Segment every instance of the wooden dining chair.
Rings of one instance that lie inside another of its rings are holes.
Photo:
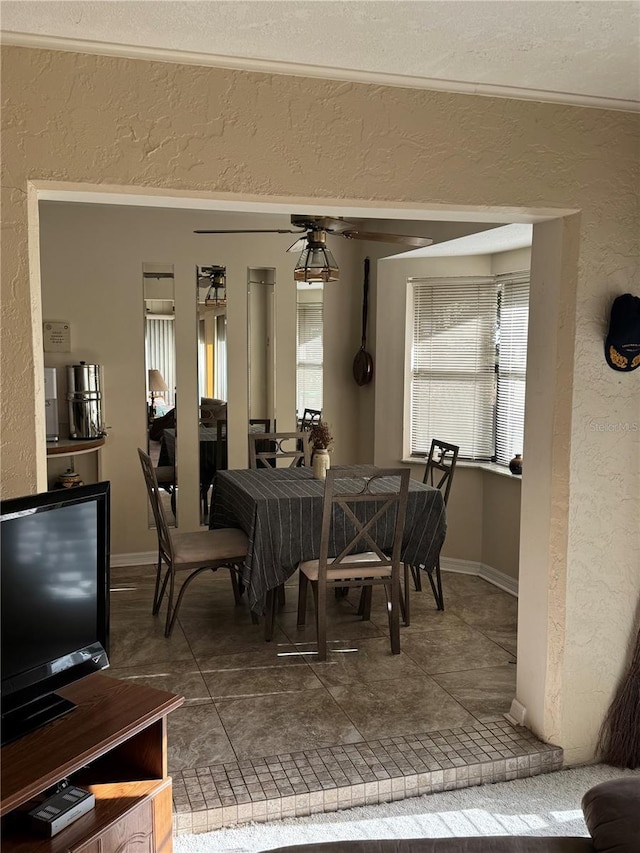
[[[459,447],[434,438],[431,444],[423,479],[424,484],[437,488],[442,492],[445,506],[447,505],[455,471],[459,451]],[[434,566],[421,566],[404,565],[405,608],[409,609],[409,590],[410,576],[412,576],[416,592],[421,590],[421,569],[426,570],[438,610],[444,611],[444,604],[441,578],[440,561],[439,556]]]
[[[170,505],[175,520],[176,516],[176,471],[175,466],[169,465],[154,467],[154,471],[159,487],[168,493],[170,497]]]
[[[327,660],[327,588],[363,587],[368,593],[368,601],[364,608],[363,619],[370,617],[371,592],[373,585],[384,585],[387,597],[391,650],[393,654],[400,654],[400,612],[401,608],[400,575],[401,549],[407,505],[410,469],[379,469],[371,476],[363,477],[361,473],[330,469],[326,474],[319,558],[299,563],[298,627],[305,626],[307,590],[310,583],[314,592],[318,660]],[[389,529],[390,524],[393,531],[393,541],[378,543],[376,532]],[[331,548],[340,547],[340,554],[330,555]]]
[[[249,418],[250,433],[258,430],[250,429],[253,427],[262,426],[262,431],[266,433],[271,432],[271,420],[267,418]]]
[[[304,431],[309,430],[316,423],[320,422],[322,418],[322,411],[317,409],[305,408],[303,414],[300,424],[300,429]]]
[[[278,467],[278,460],[288,460],[288,467],[295,467],[301,463],[308,467],[311,463],[311,445],[309,432],[289,432],[275,433],[263,432],[265,433],[249,433],[249,465],[251,469]]]
[[[158,543],[158,560],[152,614],[158,614],[164,596],[168,587],[168,605],[164,636],[171,636],[185,591],[195,577],[206,570],[214,571],[223,567],[229,568],[235,603],[241,604],[241,594],[238,579],[238,567],[245,561],[249,542],[243,531],[234,528],[204,529],[195,532],[181,533],[169,529],[159,495],[159,487],[150,457],[138,447],[139,456],[149,499],[155,520]],[[180,589],[174,605],[175,584],[177,572],[190,570]]]

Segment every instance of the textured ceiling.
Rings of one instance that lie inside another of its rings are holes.
[[[173,51],[175,59],[275,71],[388,83],[633,109],[640,103],[640,3],[636,0],[412,0],[318,0],[245,2],[241,0],[200,0],[196,2],[119,2],[2,0],[0,23],[5,41],[37,44],[43,37],[97,43],[75,47],[111,53],[114,45],[128,45],[133,56],[145,49],[153,54]],[[10,34],[30,34],[32,41]]]

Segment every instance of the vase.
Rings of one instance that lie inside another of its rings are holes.
[[[84,485],[81,477],[70,468],[57,478],[55,486],[57,488],[71,488]]]
[[[522,475],[522,466],[523,460],[521,454],[515,454],[514,458],[509,462],[509,468],[512,474],[517,475]]]
[[[330,459],[328,449],[316,449],[314,452],[312,464],[313,472],[313,477],[316,479],[322,480],[326,479],[326,473],[330,466]]]

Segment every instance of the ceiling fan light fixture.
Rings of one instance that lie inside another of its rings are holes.
[[[294,271],[294,277],[295,281],[311,283],[321,283],[339,280],[339,269],[333,255],[326,245],[326,231],[312,231],[308,237],[308,244],[302,252],[296,264]]]
[[[220,307],[224,307],[227,301],[226,296],[226,267],[219,265],[213,265],[209,266],[204,266],[197,269],[197,279],[199,287],[208,287],[204,302],[206,306]]]

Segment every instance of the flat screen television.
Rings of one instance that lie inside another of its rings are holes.
[[[54,692],[84,676],[108,666],[109,624],[110,489],[108,481],[96,484],[48,492],[2,501],[0,505],[0,646],[2,737],[3,745],[73,709],[75,705]]]

